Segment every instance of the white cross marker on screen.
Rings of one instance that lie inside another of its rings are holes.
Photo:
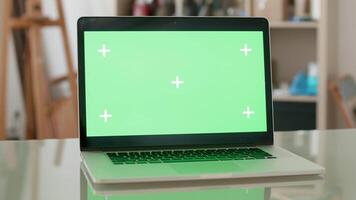
[[[179,88],[182,83],[183,85],[184,81],[179,80],[179,75],[178,77],[177,75],[175,80],[171,82],[172,84],[176,85],[176,88]]]
[[[248,48],[246,43],[245,45],[244,43],[244,48],[240,49],[241,52],[244,52],[244,54],[246,57],[251,50],[252,52],[252,49]]]
[[[108,110],[106,109],[105,109],[103,114],[99,115],[100,118],[103,118],[105,123],[109,120],[108,119],[112,117],[112,115],[106,111]]]
[[[111,50],[105,47],[107,46],[104,44],[103,44],[101,49],[98,49],[98,52],[102,54],[103,57],[106,57],[107,53],[109,53]]]
[[[247,106],[246,110],[241,113],[247,117],[247,119],[250,119],[250,116],[254,114],[255,114],[255,112],[249,109],[251,108],[248,106]]]

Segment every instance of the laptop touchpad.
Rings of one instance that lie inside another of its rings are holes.
[[[235,172],[242,171],[242,168],[240,167],[236,164],[229,162],[196,162],[192,163],[179,163],[169,164],[174,170],[180,174],[195,174],[214,173],[218,173],[218,174],[231,172]]]

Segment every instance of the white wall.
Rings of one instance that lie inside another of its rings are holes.
[[[336,29],[338,30],[338,43],[337,50],[338,60],[338,65],[337,67],[339,76],[349,74],[353,75],[356,80],[356,19],[356,14],[355,10],[356,6],[356,0],[338,0],[338,18],[337,25]]]

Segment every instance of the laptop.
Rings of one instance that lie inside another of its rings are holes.
[[[324,169],[316,164],[281,148],[273,145],[273,113],[271,87],[269,25],[267,20],[262,18],[208,17],[83,17],[78,20],[78,48],[79,122],[81,157],[87,172],[93,183],[133,183],[179,181],[306,175],[315,175],[322,174]]]

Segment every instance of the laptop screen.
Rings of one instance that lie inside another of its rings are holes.
[[[263,31],[84,31],[84,37],[86,121],[88,137],[187,134],[267,132],[267,121],[263,37]]]

